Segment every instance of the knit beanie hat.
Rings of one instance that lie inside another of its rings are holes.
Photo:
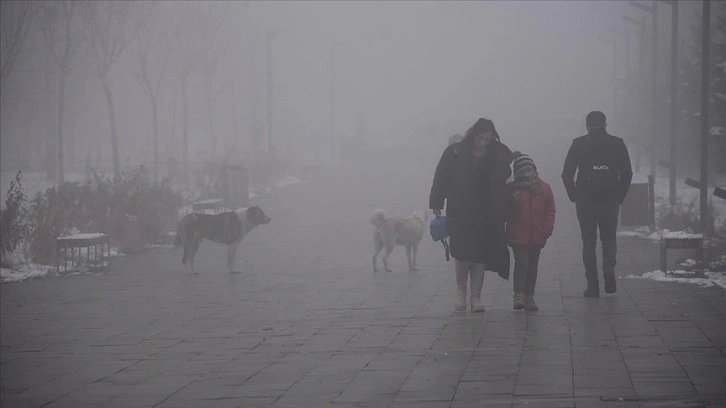
[[[530,167],[536,170],[537,168],[533,160],[528,154],[524,154],[516,150],[513,154],[514,159],[512,163],[513,171],[515,176],[520,170],[526,167]]]

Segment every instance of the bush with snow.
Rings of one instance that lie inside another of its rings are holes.
[[[15,180],[11,181],[9,189],[6,195],[5,208],[0,209],[0,265],[6,266],[8,255],[13,253],[27,238],[30,228],[27,217],[27,209],[24,207],[27,200],[22,184],[20,170],[16,175]]]

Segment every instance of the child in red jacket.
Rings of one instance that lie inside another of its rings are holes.
[[[508,243],[512,248],[514,255],[514,296],[513,309],[518,310],[524,309],[534,311],[539,309],[533,298],[537,275],[540,252],[553,231],[555,216],[555,203],[550,185],[538,177],[536,165],[530,156],[514,151],[512,164],[514,180],[508,184],[511,199],[506,227]]]

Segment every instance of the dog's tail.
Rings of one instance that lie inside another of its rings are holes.
[[[370,221],[374,226],[380,226],[384,225],[385,221],[385,217],[386,215],[384,210],[380,209],[376,209],[374,212],[373,216]]]

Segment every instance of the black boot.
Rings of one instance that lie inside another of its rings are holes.
[[[603,274],[605,286],[605,292],[609,294],[615,293],[617,289],[616,280],[614,270],[616,263],[616,256],[617,248],[615,239],[602,241],[603,261]]]
[[[587,287],[583,294],[584,297],[591,298],[599,297],[599,284],[597,278],[588,278],[587,283],[588,281]]]
[[[604,281],[605,285],[604,289],[606,293],[611,294],[616,292],[617,288],[616,279],[614,273],[615,272],[606,272],[602,275],[604,276]]]

